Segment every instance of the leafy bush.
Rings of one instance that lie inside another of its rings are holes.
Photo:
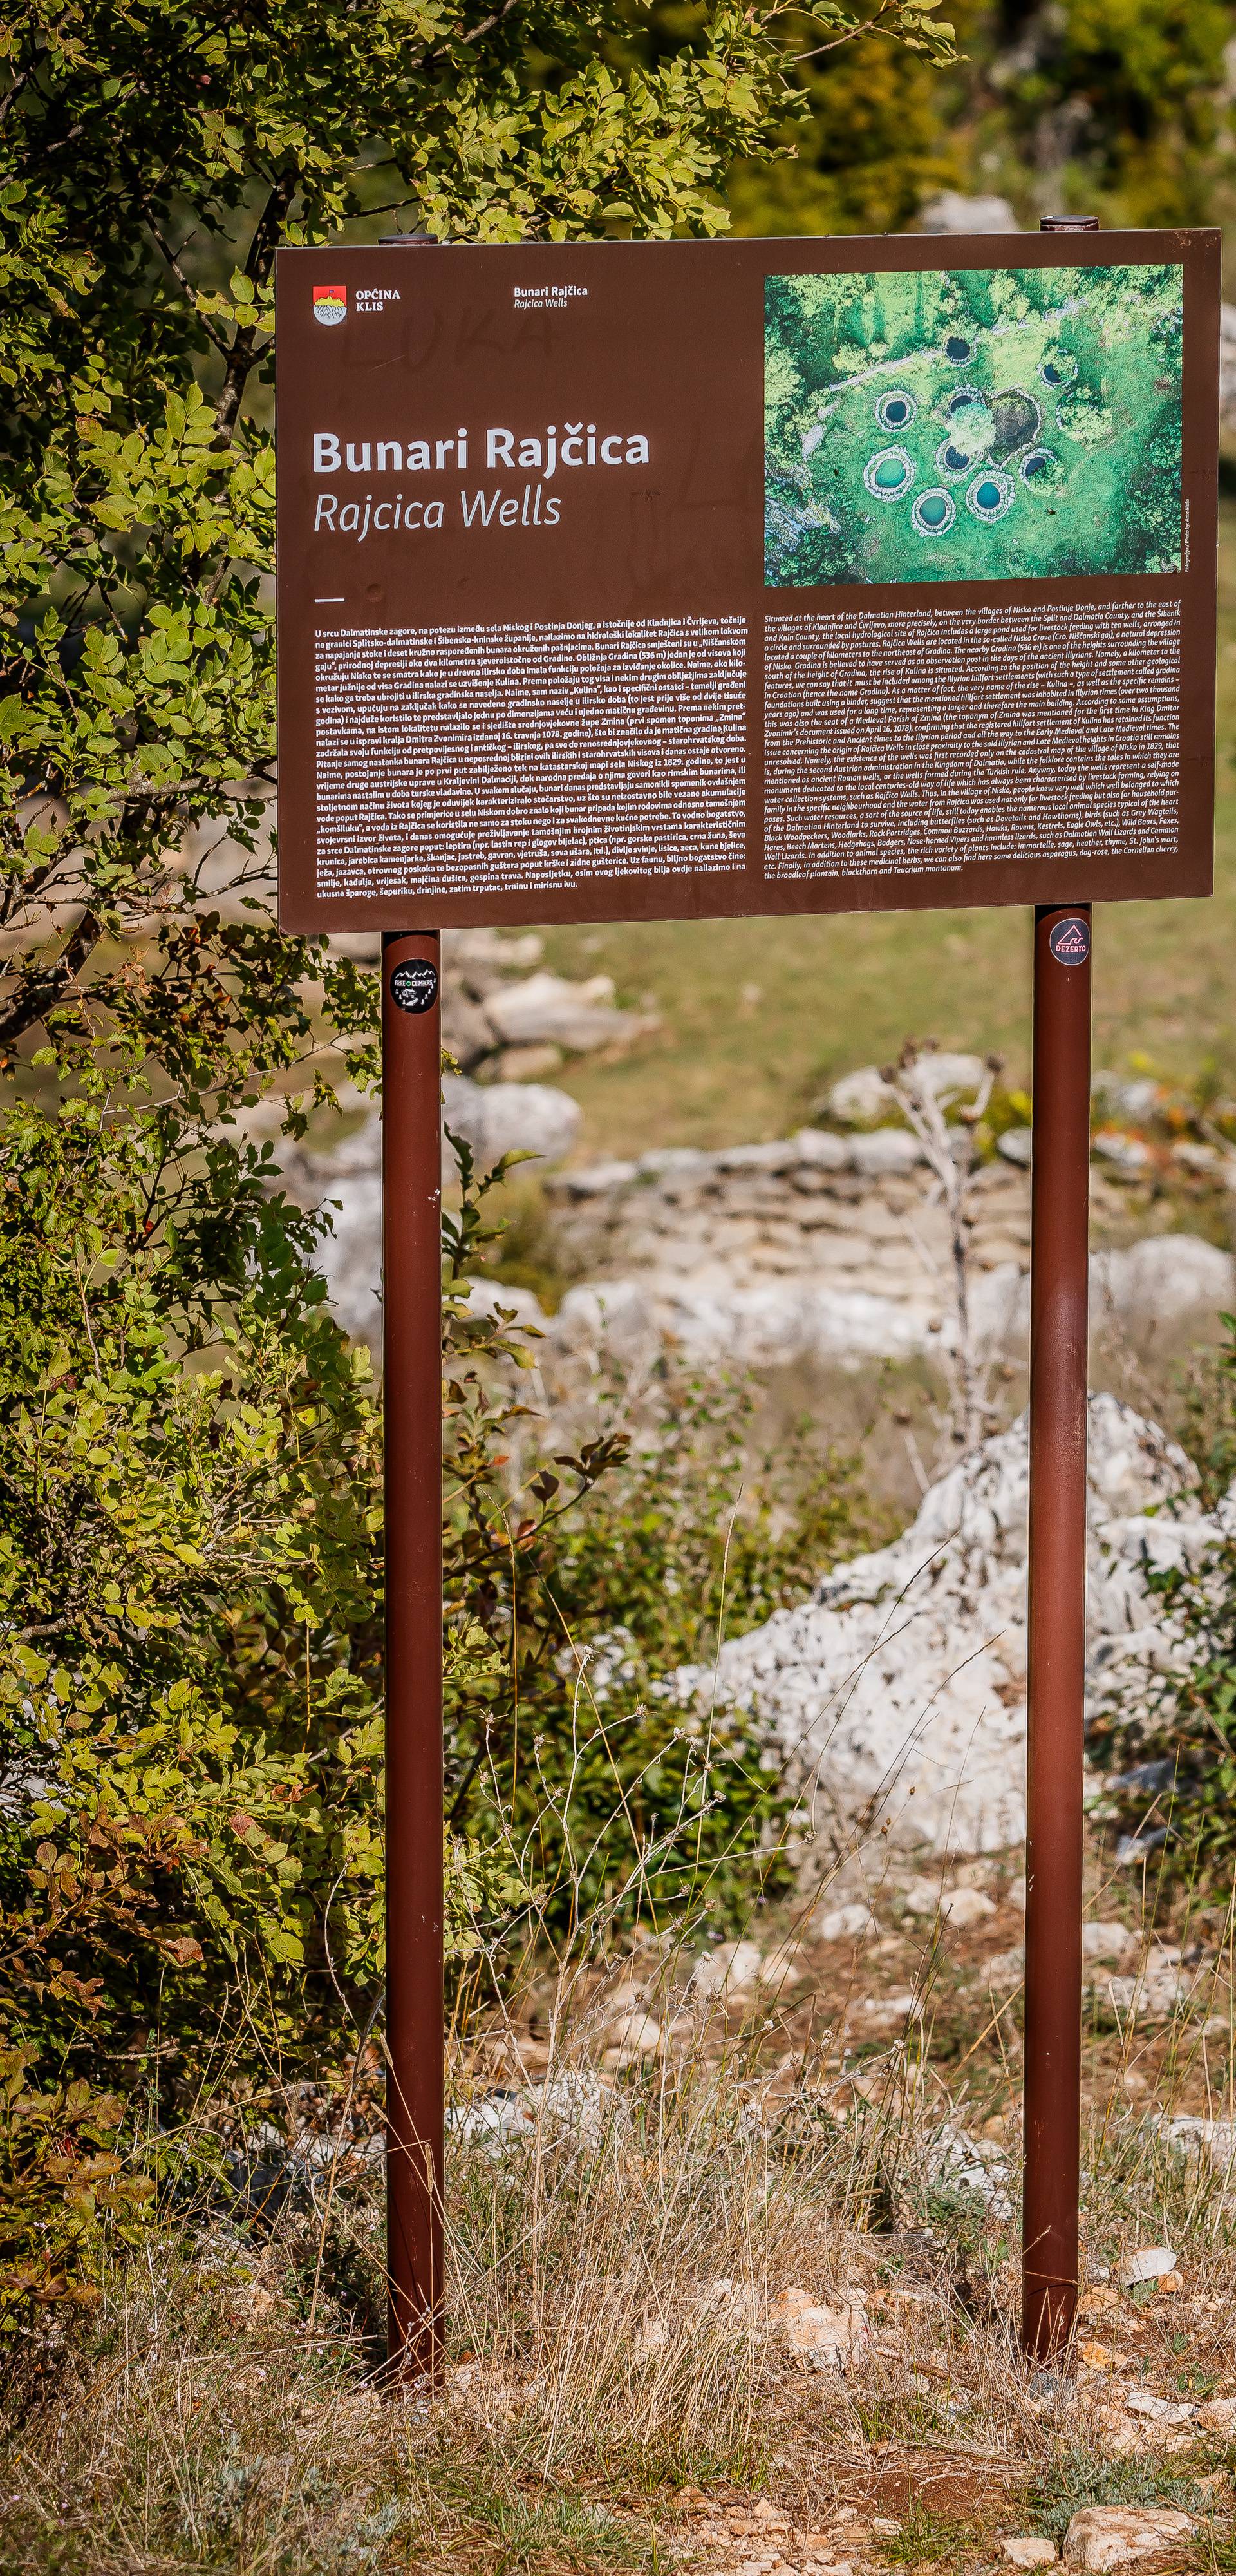
[[[1219,0],[1069,0],[1013,54],[1003,83],[1011,140],[1053,153],[1057,161],[1075,155],[1091,206],[1104,201],[1110,220],[1139,226],[1214,221],[1213,193],[1224,180],[1225,49],[1231,37],[1231,15]]]
[[[245,1274],[205,1334],[173,1224],[149,1234],[142,1213],[160,1133],[154,1110],[110,1116],[88,1073],[57,1115],[13,1109],[0,1228],[0,1571],[7,1652],[0,1673],[0,2023],[23,2079],[8,2138],[13,2295],[52,2297],[61,2278],[87,2288],[103,2234],[142,2215],[143,2168],[117,2160],[116,2067],[150,2123],[174,2122],[203,2080],[259,2087],[272,2065],[330,2077],[381,2000],[381,1510],[378,1421],[366,1355],[348,1353],[304,1265],[314,1226],[275,1194],[251,1200]],[[745,1469],[751,1396],[664,1380],[631,1445],[604,1427],[576,1453],[511,1466],[527,1418],[511,1363],[528,1356],[497,1322],[468,1309],[464,1268],[484,1239],[483,1198],[467,1173],[463,1212],[447,1222],[446,1733],[451,1954],[460,1962],[506,1944],[505,1975],[523,1946],[596,1906],[627,1921],[699,1898],[723,1921],[781,1878],[788,1798],[777,1757],[745,1718],[701,1721],[667,1691],[669,1673],[803,1592],[854,1527],[854,1502],[838,1462]],[[101,2135],[105,2166],[31,2161],[54,2095]],[[50,2174],[58,2224],[42,2214]]]
[[[273,443],[268,423],[276,246],[325,240],[381,211],[445,237],[502,240],[723,230],[722,178],[736,152],[763,149],[792,99],[769,10],[706,5],[676,34],[618,0],[481,17],[443,0],[378,0],[361,15],[312,0],[210,20],[172,0],[21,12],[0,31],[0,430],[6,458],[0,525],[0,1603],[0,2036],[19,2075],[3,2148],[12,2281],[87,2280],[105,2218],[128,2225],[143,2196],[116,2177],[112,2086],[123,2082],[156,2124],[207,2071],[244,2082],[275,2061],[329,2066],[375,2008],[381,1981],[381,1513],[375,1390],[326,1314],[311,1262],[318,1225],[284,1200],[273,1155],[244,1123],[273,1088],[295,1135],[339,1075],[376,1079],[374,987],[351,962],[281,937],[269,914],[268,808],[274,782]],[[567,1521],[618,1455],[607,1439],[513,1495],[503,1462],[512,1410],[501,1331],[453,1298],[448,1311],[448,1688],[456,1801],[451,1827],[454,1948],[465,1954],[526,1892],[483,1774],[518,1780],[518,1692],[532,1665],[547,1687],[546,1735],[564,1722],[550,1566]],[[447,1250],[458,1275],[479,1240],[474,1196]],[[68,2193],[69,2229],[39,2215],[47,2191]]]
[[[272,1963],[300,1962],[321,1908],[320,1877],[358,1828],[321,1786],[363,1774],[362,1744],[346,1689],[348,1627],[371,1612],[365,1578],[376,1533],[376,1428],[366,1372],[348,1354],[306,1266],[313,1227],[259,1185],[268,1168],[256,1156],[221,1213],[249,1272],[230,1291],[195,1277],[194,1226],[147,1213],[168,1165],[163,1119],[128,1096],[117,1113],[90,1067],[54,1116],[18,1103],[4,1127],[6,1188],[0,1215],[0,1581],[6,1648],[0,1679],[4,1780],[0,1881],[5,1937],[0,1989],[13,2031],[61,2050],[124,2051],[156,2020],[164,2051],[210,2048],[214,2010],[252,1945]],[[209,1197],[201,1187],[188,1217],[209,1223]],[[377,1873],[376,1838],[369,1818],[367,1866]]]
[[[81,2078],[40,2091],[29,2082],[35,2051],[0,2049],[0,2337],[18,2331],[30,2309],[89,2308],[100,2299],[99,2275],[108,2243],[133,2244],[147,2223],[156,2191],[155,2181],[116,2149],[126,2107],[121,2097],[101,2093]]]
[[[739,161],[729,179],[728,192],[737,232],[755,236],[897,232],[913,221],[924,199],[943,187],[959,185],[962,176],[950,127],[947,84],[939,69],[951,50],[946,39],[916,53],[878,33],[855,54],[821,47],[806,12],[789,11],[784,22],[785,47],[804,98],[805,120],[784,129],[793,156],[764,163]]]
[[[661,1909],[706,1898],[715,1919],[744,1916],[754,1896],[786,1885],[785,1828],[793,1805],[780,1750],[748,1715],[681,1705],[670,1679],[681,1665],[711,1665],[720,1642],[798,1600],[860,1529],[852,1460],[812,1462],[803,1442],[789,1444],[775,1460],[751,1460],[753,1397],[745,1382],[706,1385],[671,1367],[660,1372],[629,1440],[601,1439],[578,1456],[537,1463],[522,1490],[540,1505],[540,1523],[496,1512],[492,1488],[455,1565],[468,1591],[447,1590],[456,1621],[483,1600],[486,1633],[498,1650],[483,1696],[473,1675],[455,1709],[448,1754],[448,1813],[480,1835],[486,1815],[507,1817],[512,1850],[538,1883],[538,1922],[559,1922],[601,1905],[658,1919]]]

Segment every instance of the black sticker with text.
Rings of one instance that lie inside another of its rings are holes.
[[[1049,950],[1053,959],[1063,965],[1076,965],[1086,962],[1090,953],[1090,926],[1084,917],[1071,916],[1056,922],[1049,935]]]
[[[403,961],[394,968],[390,981],[391,998],[400,1009],[411,1014],[420,1014],[430,1009],[438,998],[438,970],[427,960]]]

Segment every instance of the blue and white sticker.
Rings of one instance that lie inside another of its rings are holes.
[[[1082,916],[1068,916],[1055,923],[1049,935],[1049,948],[1052,958],[1058,963],[1068,966],[1079,965],[1089,959],[1091,942],[1089,922]]]

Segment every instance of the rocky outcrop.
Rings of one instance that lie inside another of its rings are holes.
[[[545,1177],[554,1250],[570,1286],[555,1317],[529,1314],[551,1337],[641,1364],[673,1345],[693,1362],[769,1369],[805,1361],[844,1368],[923,1357],[948,1364],[957,1334],[953,1239],[939,1171],[931,1168],[917,1134],[896,1118],[896,1093],[872,1065],[834,1083],[826,1109],[834,1124],[723,1149],[671,1148],[584,1165],[570,1163],[583,1120],[577,1103],[556,1085],[445,1079],[444,1124],[469,1144],[482,1170],[509,1152],[539,1157]],[[1096,1077],[1103,1118],[1143,1124],[1099,1127],[1091,1176],[1091,1214],[1100,1244],[1092,1262],[1092,1318],[1098,1333],[1117,1326],[1139,1342],[1213,1324],[1236,1300],[1236,1269],[1229,1254],[1196,1234],[1160,1233],[1126,1241],[1135,1208],[1161,1218],[1172,1199],[1229,1187],[1236,1163],[1227,1134],[1181,1136],[1183,1117],[1156,1081]],[[995,1154],[975,1168],[965,1193],[970,1312],[978,1357],[1024,1356],[1029,1327],[1030,1126],[1012,1125],[997,1135]],[[321,1256],[336,1312],[353,1332],[374,1326],[380,1267],[380,1125],[376,1120],[329,1151],[283,1155],[289,1187],[304,1205],[332,1204],[335,1237]],[[991,1076],[979,1056],[925,1051],[915,1062],[915,1083],[944,1108],[965,1108]],[[489,951],[527,963],[527,943],[481,933],[456,934]],[[522,1010],[553,977],[503,985],[500,1008]],[[444,1185],[457,1177],[449,1147],[443,1161]]]
[[[442,937],[442,1017],[444,1042],[465,1073],[492,1066],[500,1078],[527,1079],[555,1070],[567,1056],[621,1051],[660,1025],[655,1013],[634,1014],[616,1007],[613,979],[602,973],[575,983],[540,966],[544,943],[532,932],[512,939],[490,929],[446,931]]]
[[[833,1119],[846,1126],[876,1126],[897,1114],[899,1105],[895,1088],[882,1069],[870,1064],[834,1081],[827,1097],[827,1109]],[[985,1068],[983,1059],[975,1054],[935,1050],[920,1052],[913,1066],[914,1088],[938,1101],[942,1107],[974,1098],[981,1086]]]
[[[789,1140],[706,1153],[684,1149],[546,1174],[557,1245],[566,1270],[584,1274],[550,1318],[525,1294],[526,1319],[568,1346],[606,1348],[622,1363],[641,1365],[671,1346],[695,1363],[771,1369],[805,1361],[852,1370],[873,1361],[942,1358],[956,1339],[948,1227],[914,1136],[888,1127],[843,1136],[810,1129]],[[381,1126],[375,1118],[325,1154],[284,1152],[286,1184],[303,1205],[329,1205],[334,1229],[320,1253],[334,1311],[350,1333],[367,1338],[377,1326],[381,1256]],[[1208,1324],[1236,1301],[1232,1256],[1198,1237],[1170,1233],[1093,1255],[1090,1304],[1096,1333],[1115,1326],[1137,1338]],[[1029,1325],[1029,1173],[1000,1157],[976,1173],[972,1192],[971,1309],[979,1346],[990,1353],[1023,1354]],[[444,1082],[444,1123],[470,1143],[481,1169],[515,1151],[555,1164],[570,1152],[581,1126],[578,1105],[558,1088],[527,1083],[478,1085],[455,1075]],[[1120,1192],[1095,1171],[1091,1202],[1097,1220],[1121,1221]],[[442,1161],[444,1185],[457,1176],[449,1145]]]
[[[558,1069],[565,1059],[600,1052],[617,1056],[661,1025],[655,1011],[633,1012],[616,1006],[614,980],[602,973],[575,982],[543,968],[544,941],[534,931],[512,935],[484,927],[443,931],[441,938],[441,1007],[443,1044],[465,1074],[483,1072],[500,1080],[533,1080]],[[327,949],[376,970],[381,958],[381,935],[373,932],[332,933]]]
[[[469,1143],[479,1169],[489,1169],[506,1154],[516,1152],[553,1163],[561,1160],[575,1144],[583,1119],[578,1104],[560,1088],[527,1082],[476,1084],[464,1077],[447,1075],[443,1081],[443,1129]],[[444,1179],[456,1178],[456,1161],[448,1145],[443,1157]]]
[[[586,1277],[564,1297],[555,1330],[611,1346],[624,1359],[650,1355],[667,1341],[701,1363],[724,1360],[761,1369],[809,1360],[853,1369],[871,1360],[940,1356],[956,1336],[948,1222],[916,1138],[905,1128],[886,1126],[847,1134],[808,1129],[789,1139],[709,1153],[684,1148],[560,1172],[547,1180],[564,1265]],[[1092,1313],[1097,1331],[1116,1324],[1139,1336],[1218,1314],[1236,1294],[1232,1256],[1195,1236],[1163,1235],[1093,1256]],[[1024,1164],[1001,1155],[976,1171],[971,1190],[971,1308],[979,1343],[990,1351],[1022,1352],[1029,1324],[1030,1175]],[[1114,1228],[1126,1219],[1122,1191],[1097,1168],[1092,1177],[1092,1214]]]
[[[674,1680],[682,1704],[714,1700],[754,1711],[778,1740],[816,1835],[827,1848],[884,1827],[892,1844],[938,1854],[994,1852],[1024,1837],[1028,1443],[1025,1417],[989,1440],[930,1488],[911,1527],[892,1545],[837,1570],[821,1583],[814,1600],[723,1646],[714,1668],[684,1668]],[[1176,1443],[1113,1396],[1092,1395],[1089,1408],[1088,1695],[1092,1714],[1105,1713],[1153,1673],[1171,1670],[1174,1647],[1146,1574],[1166,1562],[1199,1562],[1224,1535],[1236,1534],[1236,1487],[1218,1514],[1202,1515],[1189,1505],[1196,1472]]]
[[[945,1214],[932,1200],[920,1146],[907,1129],[885,1128],[846,1137],[810,1129],[791,1139],[711,1153],[683,1150],[645,1156],[639,1163],[563,1172],[550,1182],[557,1234],[567,1265],[589,1279],[563,1299],[561,1325],[623,1346],[670,1339],[699,1360],[727,1354],[740,1364],[771,1366],[811,1357],[844,1365],[929,1351],[948,1330],[951,1311],[950,1258]],[[974,1260],[994,1316],[1012,1301],[1030,1250],[1027,1176],[999,1162],[976,1183]]]

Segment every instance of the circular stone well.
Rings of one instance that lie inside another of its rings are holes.
[[[1046,448],[1035,446],[1021,460],[1019,471],[1023,482],[1046,484],[1053,479],[1058,460],[1052,452]]]
[[[956,505],[952,494],[938,486],[920,493],[912,508],[912,523],[918,532],[932,536],[942,535],[952,526],[956,515]]]
[[[946,437],[937,449],[934,461],[937,472],[954,481],[962,480],[972,471],[978,460],[976,453],[950,437]]]
[[[959,449],[963,450],[976,462],[990,451],[996,432],[996,420],[992,406],[984,396],[968,389],[946,408],[950,439]]]
[[[1042,380],[1056,391],[1072,383],[1078,372],[1077,359],[1067,352],[1059,351],[1044,360],[1039,371]]]
[[[915,466],[904,449],[893,446],[877,451],[869,460],[863,472],[864,487],[874,497],[886,502],[896,501],[909,490],[915,479]]]
[[[967,507],[980,522],[993,522],[1004,515],[1011,505],[1014,495],[1014,483],[1009,475],[997,468],[986,468],[977,475],[966,493]]]
[[[957,332],[950,332],[946,337],[943,347],[943,352],[947,360],[954,365],[967,364],[973,355],[974,343]]]
[[[898,432],[908,429],[916,416],[917,402],[913,395],[902,386],[888,390],[876,403],[876,418],[879,426],[885,431]]]

